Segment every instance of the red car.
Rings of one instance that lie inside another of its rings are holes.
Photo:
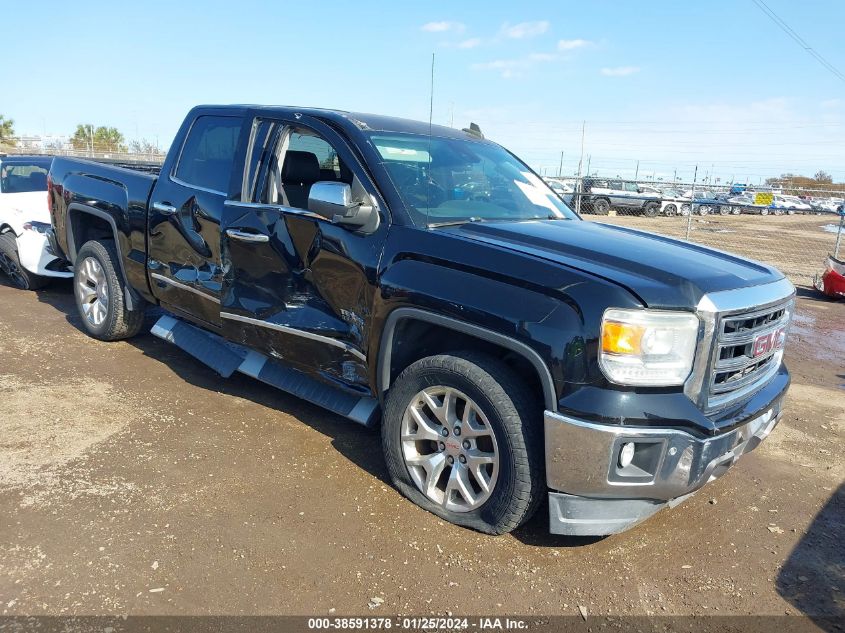
[[[816,289],[828,296],[834,298],[845,298],[845,262],[829,256],[826,262],[826,271],[820,275],[816,275],[814,282]]]

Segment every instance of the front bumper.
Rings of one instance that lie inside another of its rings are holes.
[[[549,411],[545,412],[546,475],[549,488],[550,531],[557,534],[576,535],[605,535],[624,531],[668,505],[675,505],[707,483],[721,476],[744,454],[754,449],[765,439],[780,420],[782,399],[778,398],[765,410],[739,426],[723,434],[701,438],[680,429],[599,424],[588,422]],[[620,464],[620,450],[627,443],[634,443],[634,458],[624,468]]]

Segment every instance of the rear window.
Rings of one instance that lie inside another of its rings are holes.
[[[46,191],[48,167],[41,165],[22,163],[10,163],[0,166],[0,193],[16,193]]]
[[[234,156],[238,143],[242,120],[238,117],[200,116],[194,122],[184,144],[175,173],[176,178],[188,185],[223,193],[228,191]]]

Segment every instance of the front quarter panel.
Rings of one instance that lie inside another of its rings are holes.
[[[592,383],[602,379],[597,364],[597,347],[602,314],[607,306],[632,307],[639,305],[631,294],[611,282],[521,253],[479,243],[435,230],[394,227],[389,236],[380,271],[379,289],[374,310],[374,329],[381,332],[390,313],[398,307],[413,307],[458,320],[504,335],[528,346],[539,354],[550,370],[558,399],[567,391],[569,385]],[[370,354],[377,354],[380,340],[373,340]]]

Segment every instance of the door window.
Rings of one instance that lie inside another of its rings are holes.
[[[187,185],[225,194],[229,187],[234,155],[237,147],[242,121],[239,117],[207,116],[200,116],[194,122],[186,138],[174,175],[178,180]]]
[[[360,182],[340,158],[335,148],[319,134],[307,128],[291,126],[282,134],[275,152],[268,165],[268,177],[256,196],[256,201],[307,210],[310,190],[314,183],[322,181],[342,182],[352,185],[353,192],[362,190]]]

